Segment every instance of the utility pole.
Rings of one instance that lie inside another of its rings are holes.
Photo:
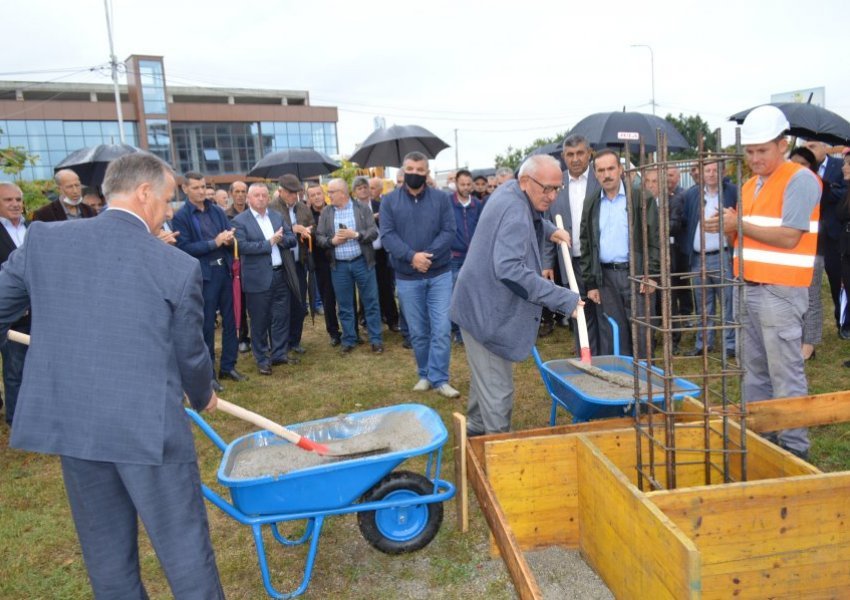
[[[652,47],[646,44],[632,44],[631,47],[641,47],[646,48],[650,51],[651,65],[651,84],[652,96],[651,98],[652,112],[654,116],[656,113],[655,90],[654,63],[654,55]]]
[[[455,158],[455,169],[457,170],[459,167],[459,161],[458,138],[458,130],[456,127],[454,130],[454,136]]]
[[[119,136],[121,144],[125,144],[125,135],[123,121],[123,117],[118,79],[118,63],[114,51],[111,18],[109,10],[109,0],[104,0],[104,6],[106,18],[110,52],[111,73],[113,82],[114,93],[119,129]]]

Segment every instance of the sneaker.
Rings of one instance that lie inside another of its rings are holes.
[[[412,390],[418,392],[427,391],[432,388],[430,382],[426,379],[422,377],[412,389]]]
[[[448,398],[456,398],[460,397],[460,392],[447,383],[445,383],[436,388],[436,392],[442,396]]]

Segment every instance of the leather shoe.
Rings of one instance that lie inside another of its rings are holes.
[[[736,357],[736,351],[733,349],[729,350],[728,349],[725,353],[726,358],[731,359],[737,358]]]
[[[216,393],[220,393],[224,391],[224,387],[219,383],[219,381],[214,378],[213,378],[211,384],[212,382],[212,388]]]
[[[249,345],[245,342],[240,342],[238,346],[238,352],[241,353],[246,353],[250,350]]]
[[[333,347],[340,345],[341,341],[340,337],[331,337],[330,340],[330,345]]]
[[[371,351],[376,354],[382,354],[384,349],[382,344],[372,344],[371,347]]]
[[[343,354],[347,354],[351,353],[354,349],[354,346],[344,345],[341,348],[340,353]]]
[[[843,328],[840,328],[838,333],[840,338],[846,340],[850,340],[850,329],[849,329],[845,327],[841,327]]]
[[[229,371],[219,371],[219,379],[229,378],[234,381],[239,382],[247,380],[246,376],[240,373],[234,368]]]
[[[412,345],[409,339],[404,339],[402,343],[402,347],[409,350],[410,349],[412,349]]]
[[[299,344],[290,348],[290,352],[295,352],[299,354],[303,354],[306,353],[306,349],[300,344]]]
[[[272,365],[278,365],[289,364],[294,365],[299,364],[300,360],[294,357],[290,356],[286,358],[272,360]]]
[[[694,349],[683,353],[683,356],[692,357],[700,356],[704,353],[702,348],[696,348]],[[708,351],[709,353],[713,352],[713,348],[709,346]]]
[[[546,337],[552,334],[554,330],[554,323],[548,322],[544,322],[539,325],[538,337]]]
[[[258,373],[261,375],[268,376],[272,374],[272,371],[270,366],[266,365],[262,366],[258,366]]]
[[[398,324],[392,324],[388,326],[389,330],[393,332],[400,332],[401,330]]]

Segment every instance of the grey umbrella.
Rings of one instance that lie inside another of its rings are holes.
[[[292,174],[298,177],[302,181],[307,178],[328,174],[340,168],[342,166],[323,153],[310,149],[289,149],[271,153],[260,159],[248,173],[247,176],[269,179],[274,179],[286,174]]]
[[[593,114],[581,120],[569,131],[568,135],[579,134],[587,138],[592,148],[599,149],[607,147],[622,148],[628,143],[630,152],[635,153],[639,152],[639,140],[643,140],[647,152],[656,151],[656,130],[660,129],[667,134],[668,150],[679,151],[688,149],[689,145],[686,139],[670,122],[654,115],[635,112],[609,112]]]
[[[775,103],[769,104],[780,109],[789,121],[790,127],[789,134],[811,140],[815,140],[834,145],[850,145],[850,123],[838,114],[816,105],[805,103]],[[730,116],[729,120],[742,123],[749,112],[757,107],[753,107]]]
[[[54,173],[67,168],[77,173],[82,184],[89,186],[101,186],[106,170],[110,162],[124,155],[144,151],[129,144],[102,144],[96,146],[82,148],[73,152],[54,167]]]
[[[383,128],[373,131],[364,141],[359,148],[351,157],[351,161],[363,167],[384,166],[400,167],[404,156],[411,151],[419,151],[429,158],[434,158],[439,152],[448,147],[446,143],[425,128],[415,125],[394,125],[388,128]]]

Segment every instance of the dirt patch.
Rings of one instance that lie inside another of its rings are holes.
[[[602,580],[582,558],[579,551],[555,546],[544,549],[526,552],[525,557],[543,594],[546,600],[606,600],[615,598]]]

